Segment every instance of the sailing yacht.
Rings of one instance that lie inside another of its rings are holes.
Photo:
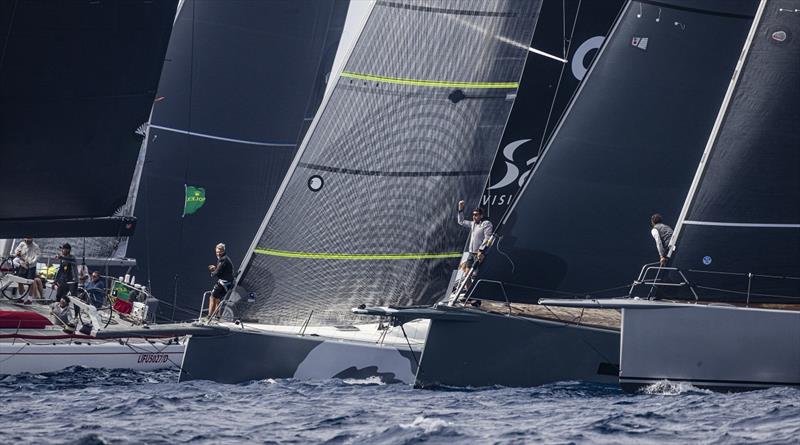
[[[122,237],[133,233],[136,219],[115,212],[127,202],[142,139],[136,130],[148,119],[170,35],[178,0],[158,2],[145,1],[115,2],[10,2],[1,9],[0,102],[2,109],[0,144],[4,168],[4,196],[0,203],[0,238],[92,236]],[[119,334],[118,326],[133,327],[133,323],[97,319],[95,309],[76,300],[70,308],[82,307],[86,323],[85,332],[64,332],[44,304],[21,305],[13,295],[0,301],[0,374],[55,371],[70,366],[125,367],[135,369],[156,369],[180,361],[185,346],[174,342],[171,335],[152,332],[152,340],[143,339],[144,335]],[[0,270],[0,289],[5,298],[18,283],[29,286],[32,280],[13,276],[9,270]]]
[[[469,300],[482,300],[481,308],[439,305],[434,310],[415,384],[419,385],[483,386],[488,385],[527,386],[565,380],[612,383],[618,380],[619,366],[620,316],[616,310],[562,309],[536,304],[541,298],[574,298],[614,296],[626,293],[632,280],[630,273],[654,255],[647,222],[654,211],[677,217],[703,150],[756,9],[755,2],[702,1],[690,4],[679,0],[662,2],[628,1],[523,188],[497,228],[495,240],[467,296]],[[472,316],[470,323],[455,316]]]
[[[218,324],[230,330],[226,336],[190,338],[180,379],[210,379],[226,382],[282,377],[315,378],[378,377],[385,381],[413,382],[427,327],[427,320],[398,324],[357,320],[350,311],[355,306],[433,304],[443,297],[461,254],[463,234],[455,222],[453,203],[464,197],[479,197],[518,87],[541,3],[537,1],[449,1],[435,2],[380,0],[371,5],[359,36],[314,120],[252,244],[233,296],[233,321]]]
[[[719,110],[703,156],[691,183],[671,243],[671,260],[668,267],[645,266],[631,291],[660,299],[622,299],[575,302],[554,301],[547,303],[613,308],[622,310],[621,364],[619,381],[625,389],[633,390],[665,379],[717,390],[741,390],[777,386],[800,386],[800,237],[800,152],[800,133],[796,126],[800,96],[800,42],[789,37],[800,33],[800,1],[762,0]]]

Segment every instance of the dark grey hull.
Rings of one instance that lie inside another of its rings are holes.
[[[272,378],[327,379],[331,378],[354,379],[378,378],[385,383],[412,383],[421,351],[374,343],[336,339],[312,335],[305,336],[264,331],[255,331],[238,329],[225,335],[210,337],[192,337],[187,345],[179,381],[196,380],[210,380],[222,383],[235,383]]]
[[[756,389],[774,386],[800,386],[800,312],[736,307],[687,304],[660,304],[655,302],[638,308],[623,308],[623,326],[620,383],[624,389],[631,391],[661,381],[690,383],[694,386],[721,391],[735,391]]]
[[[416,387],[446,386],[473,387],[496,385],[516,387],[534,386],[558,381],[573,380],[602,383],[618,383],[619,331],[602,329],[524,317],[499,315],[468,309],[447,308],[451,311],[461,311],[476,315],[467,321],[436,319],[432,320],[416,380]]]

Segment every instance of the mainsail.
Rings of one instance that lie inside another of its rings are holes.
[[[591,1],[575,0],[556,1],[545,0],[542,4],[539,20],[531,44],[533,62],[526,64],[516,99],[480,203],[491,222],[498,223],[532,170],[544,146],[610,29],[624,2],[620,0]]]
[[[443,297],[451,272],[460,256],[465,234],[456,223],[455,203],[461,198],[477,200],[502,134],[522,72],[539,9],[539,1],[378,1],[374,5],[361,33],[337,81],[305,139],[291,169],[254,242],[245,274],[236,291],[241,296],[253,294],[255,303],[239,302],[236,314],[265,321],[289,323],[302,321],[312,312],[333,322],[358,304],[429,304]]]
[[[486,257],[474,297],[532,303],[543,297],[619,295],[632,281],[637,270],[655,256],[648,225],[649,216],[657,211],[676,220],[695,168],[698,163],[752,19],[756,2],[710,0],[701,2],[671,1],[656,2],[632,1],[626,6],[519,197],[498,228],[500,238]]]
[[[4,199],[0,200],[0,238],[25,236],[112,235],[133,232],[131,220],[111,217],[126,201],[141,141],[136,129],[148,119],[175,14],[177,0],[156,2],[140,0],[121,2],[4,2],[0,14],[0,147],[3,159]]]
[[[709,141],[705,161],[698,170],[695,185],[689,195],[684,213],[673,237],[676,248],[672,264],[684,272],[701,299],[745,302],[800,303],[800,133],[797,128],[800,117],[800,40],[800,13],[797,1],[775,0],[767,3],[756,32],[744,51],[738,75],[730,84],[729,96],[718,116],[718,126]]]
[[[138,234],[130,240],[129,254],[138,260],[137,280],[146,283],[155,295],[182,308],[176,312],[171,307],[162,315],[182,319],[197,315],[203,293],[212,286],[205,266],[214,261],[214,245],[223,241],[235,265],[241,261],[294,155],[304,127],[304,119],[313,116],[323,96],[327,77],[335,55],[348,7],[348,1],[203,1],[185,0],[177,18],[151,120],[146,158],[135,213],[139,221]]]

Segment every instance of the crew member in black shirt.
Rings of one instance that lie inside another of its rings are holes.
[[[233,285],[234,278],[232,262],[226,254],[226,247],[224,243],[219,243],[214,250],[218,260],[216,265],[209,265],[208,268],[211,273],[211,277],[216,279],[211,295],[209,303],[209,318],[219,316],[216,312],[220,310],[219,306],[221,301]]]

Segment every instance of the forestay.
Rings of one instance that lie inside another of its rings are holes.
[[[435,2],[415,1],[378,1],[373,7],[361,33],[322,111],[318,114],[278,198],[270,210],[256,242],[238,295],[255,294],[255,304],[240,303],[236,313],[263,321],[299,323],[313,310],[324,312],[333,323],[357,304],[429,304],[443,297],[451,272],[459,259],[466,232],[456,224],[455,203],[460,199],[478,200],[518,86],[539,9],[539,1],[450,1]]]

